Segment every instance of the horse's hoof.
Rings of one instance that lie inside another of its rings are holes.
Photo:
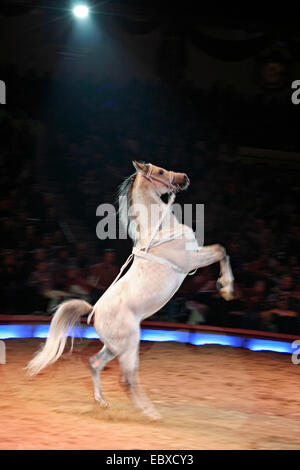
[[[158,421],[162,419],[161,415],[160,414],[157,410],[153,409],[149,410],[144,410],[143,413],[152,421]]]
[[[227,301],[233,300],[234,297],[233,292],[228,292],[224,291],[222,292],[222,291],[220,292],[223,298]]]
[[[110,403],[108,401],[101,399],[95,398],[95,402],[96,401],[99,403],[102,408],[106,408],[110,407]]]
[[[102,401],[101,403],[101,407],[104,408],[109,408],[111,406],[109,402],[107,401]]]
[[[151,421],[156,422],[160,421],[162,418],[162,416],[158,413],[154,413],[156,414],[152,414],[148,415],[148,417]]]

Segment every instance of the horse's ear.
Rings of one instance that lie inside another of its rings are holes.
[[[140,163],[134,160],[135,161],[132,161],[134,168],[135,166],[136,171],[141,171],[146,172],[147,168],[147,165]]]

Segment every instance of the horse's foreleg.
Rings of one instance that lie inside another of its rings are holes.
[[[115,355],[109,351],[105,345],[98,354],[92,356],[89,360],[89,365],[92,377],[93,384],[94,388],[94,396],[96,401],[100,402],[101,405],[105,407],[109,405],[104,399],[102,393],[101,388],[100,373],[107,363],[115,357]]]
[[[222,246],[218,244],[213,245],[201,247],[199,251],[192,253],[193,263],[192,261],[193,266],[196,265],[194,269],[207,266],[220,261],[220,269],[221,271],[220,276],[217,282],[217,287],[225,300],[231,300],[233,297],[233,283],[234,279],[231,268],[230,262],[225,250]]]
[[[225,252],[224,258],[220,261],[221,273],[221,274],[217,282],[217,287],[220,291],[221,294],[225,300],[232,300],[234,296],[234,278],[233,276],[230,262],[229,257]]]

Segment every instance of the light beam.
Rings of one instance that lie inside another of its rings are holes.
[[[78,4],[80,5],[76,5],[73,9],[73,14],[78,18],[82,19],[87,17],[89,13],[89,9],[86,5],[82,4]]]

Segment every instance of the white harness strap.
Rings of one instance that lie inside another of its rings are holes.
[[[110,289],[119,279],[121,275],[125,268],[126,268],[133,258],[134,254],[133,255],[133,251],[129,256],[126,261],[121,268],[119,273],[112,283],[108,288],[106,291]],[[87,319],[87,324],[89,324],[91,319],[93,315],[97,304],[101,298],[101,296],[96,303],[94,305],[93,309],[89,315]]]
[[[132,254],[150,261],[162,264],[163,265],[170,267],[176,271],[177,271],[183,274],[189,274],[182,270],[176,265],[170,261],[165,259],[146,252],[139,249],[133,248]]]

